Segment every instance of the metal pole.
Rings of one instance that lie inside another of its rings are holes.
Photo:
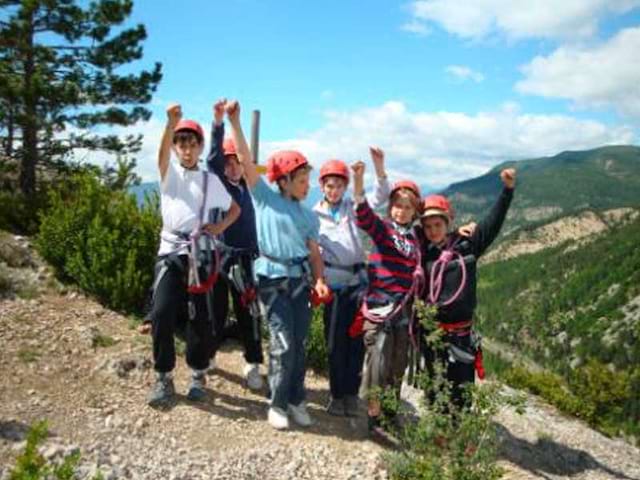
[[[251,151],[254,163],[257,164],[259,163],[259,139],[260,117],[260,110],[253,110],[252,114],[251,135]]]

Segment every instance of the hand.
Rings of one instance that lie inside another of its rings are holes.
[[[240,113],[240,106],[237,100],[230,101],[226,101],[225,106],[225,111],[230,122],[235,122],[239,121]]]
[[[516,179],[516,170],[512,168],[508,168],[501,171],[500,177],[503,183],[507,188],[512,189],[515,187]]]
[[[168,119],[168,123],[172,128],[176,126],[181,119],[182,115],[181,105],[177,103],[173,103],[168,106],[166,110]]]
[[[366,164],[362,161],[355,161],[351,166],[351,167],[352,172],[353,170],[354,178],[358,178],[360,179],[364,177],[364,175]]]
[[[468,237],[472,236],[474,232],[477,227],[477,223],[473,222],[464,225],[459,228],[458,231],[459,235],[463,236],[464,237]]]
[[[204,230],[208,233],[213,236],[217,236],[221,235],[224,231],[226,227],[222,222],[219,222],[214,224],[210,223],[203,225],[203,230]]]
[[[225,110],[225,105],[227,102],[226,98],[220,98],[215,102],[213,106],[214,120],[216,125],[221,125],[223,121]]]
[[[371,158],[377,171],[384,170],[384,160],[385,156],[384,152],[381,148],[370,146],[370,152]]]
[[[323,299],[328,297],[331,293],[331,289],[327,286],[322,278],[318,278],[315,284],[314,288],[319,298]]]

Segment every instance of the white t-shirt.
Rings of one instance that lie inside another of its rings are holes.
[[[199,218],[203,197],[203,170],[187,170],[175,162],[170,161],[164,179],[160,181],[161,209],[163,228],[158,255],[165,255],[173,253],[187,253],[187,246],[181,247],[170,240],[179,238],[173,232],[190,233],[196,226]],[[207,174],[208,184],[203,224],[208,221],[210,210],[216,208],[226,211],[230,208],[232,198],[216,174]]]

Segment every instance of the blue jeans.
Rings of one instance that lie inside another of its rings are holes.
[[[298,278],[279,278],[271,279],[260,276],[258,280],[258,289],[260,300],[266,307],[267,313],[267,321],[270,333],[269,348],[269,370],[268,377],[271,394],[271,406],[286,410],[289,404],[298,405],[305,400],[304,382],[306,373],[305,356],[305,345],[309,330],[311,318],[311,311],[309,301],[309,288],[306,279]]]

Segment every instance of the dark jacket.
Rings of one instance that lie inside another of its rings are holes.
[[[209,171],[215,173],[220,179],[233,199],[241,207],[241,213],[238,219],[224,231],[222,238],[225,244],[231,247],[253,249],[257,254],[257,232],[256,227],[255,212],[250,192],[245,180],[242,178],[239,184],[235,185],[228,180],[224,174],[225,159],[222,146],[224,137],[224,127],[222,124],[218,126],[212,125],[211,146],[210,152],[207,158],[207,166]]]
[[[509,208],[513,195],[513,190],[504,188],[497,201],[489,213],[478,225],[472,236],[468,238],[462,237],[457,233],[450,234],[447,240],[453,242],[453,250],[463,256],[467,273],[465,285],[459,297],[450,305],[438,307],[437,321],[444,323],[454,323],[472,320],[477,302],[476,295],[476,286],[477,260],[482,255],[495,239],[499,233]],[[442,288],[439,298],[439,303],[445,302],[452,297],[459,288],[462,277],[462,270],[458,260],[448,263],[443,276]],[[421,242],[422,264],[425,271],[426,285],[423,298],[427,301],[428,297],[430,277],[434,264],[439,257],[442,250],[426,240],[421,228],[417,228]]]

